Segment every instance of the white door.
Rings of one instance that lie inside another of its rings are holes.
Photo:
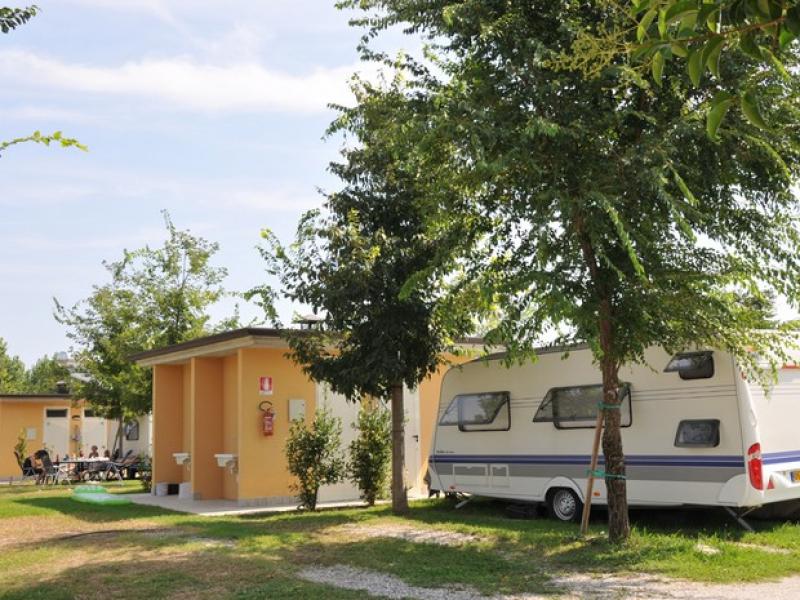
[[[50,454],[52,459],[55,460],[56,456],[63,456],[68,453],[69,445],[69,410],[66,408],[45,408],[45,417],[43,435],[43,444]]]
[[[420,450],[420,426],[419,389],[410,390],[404,386],[405,432],[405,449],[406,483],[409,495],[418,495],[422,493],[422,486],[420,470],[421,461]]]
[[[99,452],[101,456],[106,448],[107,439],[106,420],[101,417],[97,417],[92,409],[84,409],[80,446],[86,457],[89,454],[92,446],[97,446]]]
[[[348,402],[344,396],[333,393],[327,385],[316,384],[316,406],[320,408],[327,408],[331,415],[340,419],[342,426],[341,447],[343,454],[347,453],[350,443],[357,435],[357,431],[352,425],[357,422],[359,404],[352,402]],[[321,487],[318,496],[318,502],[331,502],[356,500],[360,497],[357,487],[348,480],[341,483]],[[309,421],[313,419],[313,415],[309,415]]]

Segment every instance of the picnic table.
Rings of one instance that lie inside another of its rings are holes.
[[[76,479],[92,479],[94,474],[98,480],[104,475],[107,480],[110,474],[121,480],[121,476],[118,469],[114,468],[114,462],[111,458],[105,457],[77,457],[79,458],[62,459],[54,463],[57,468],[62,469],[65,474],[69,477],[74,475]]]

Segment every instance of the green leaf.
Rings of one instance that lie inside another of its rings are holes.
[[[718,138],[718,130],[723,119],[727,111],[735,98],[732,94],[722,91],[715,95],[711,102],[711,107],[707,116],[706,130],[709,138],[716,141]]]
[[[792,81],[792,76],[786,69],[782,62],[767,48],[762,48],[762,53],[766,56],[770,63],[785,81]]]
[[[697,13],[698,10],[696,1],[692,0],[683,0],[674,4],[667,9],[664,18],[667,24],[671,24],[673,22],[681,19],[689,13]]]
[[[757,33],[755,31],[751,31],[744,34],[740,37],[739,46],[742,51],[749,56],[759,61],[763,60],[763,55],[756,41],[756,37]]]
[[[696,207],[698,204],[697,198],[693,194],[683,178],[681,176],[674,168],[670,166],[670,170],[672,171],[674,179],[677,185],[683,194],[686,199],[692,207]]]
[[[655,83],[660,87],[662,83],[662,77],[665,60],[663,55],[661,52],[657,52],[653,58],[652,65],[652,72]]]
[[[708,68],[714,76],[719,77],[719,63],[721,52],[725,42],[725,37],[721,35],[714,37],[707,42],[706,43],[703,49],[703,54],[702,65]]]
[[[640,42],[647,38],[647,33],[654,19],[658,15],[658,11],[657,7],[653,7],[643,16],[637,28],[637,41]]]
[[[746,118],[754,125],[762,129],[768,129],[768,125],[764,120],[759,110],[755,96],[752,90],[750,90],[741,97],[740,102],[742,111]]]
[[[709,30],[713,33],[717,33],[719,30],[719,10],[714,10],[707,16],[706,21],[706,25]]]
[[[687,65],[689,76],[694,87],[699,87],[703,72],[702,57],[702,52],[699,48],[690,52],[690,54]]]
[[[688,57],[689,53],[687,48],[685,44],[680,43],[676,42],[670,45],[670,48],[673,54],[682,58]]]
[[[665,18],[666,14],[666,10],[659,11],[658,28],[659,34],[662,39],[665,38],[668,26]]]
[[[779,38],[779,44],[782,49],[787,47],[797,36],[789,30],[785,23],[780,29]]]

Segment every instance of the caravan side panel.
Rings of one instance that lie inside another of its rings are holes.
[[[450,370],[443,381],[439,415],[443,417],[455,395],[507,391],[510,395],[511,422],[508,431],[461,431],[457,425],[438,425],[430,462],[435,488],[519,500],[542,501],[553,486],[584,490],[593,434],[593,428],[557,429],[552,422],[533,422],[534,415],[551,388],[600,384],[600,375],[588,350],[573,350],[565,360],[557,353],[541,354],[537,362],[507,368],[498,360],[472,362]],[[635,366],[621,370],[621,380],[630,384],[632,424],[622,430],[627,468],[629,501],[636,505],[703,504],[735,504],[739,501],[719,498],[726,484],[745,473],[733,358],[723,353],[714,352],[715,372],[709,379],[682,380],[678,373],[661,372],[671,357],[662,350],[653,348],[645,354],[650,366]],[[676,447],[676,434],[682,421],[719,420],[719,443],[714,447],[696,448]],[[605,483],[598,481],[593,502],[605,503]]]

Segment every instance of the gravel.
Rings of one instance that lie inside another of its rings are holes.
[[[455,546],[482,541],[480,537],[476,535],[444,530],[418,528],[402,524],[382,523],[378,526],[351,524],[345,525],[335,528],[335,533],[341,533],[358,538],[389,538],[400,539],[416,543],[425,543],[450,546]]]
[[[668,579],[644,575],[609,575],[597,576],[578,574],[553,578],[550,584],[565,591],[561,595],[555,594],[546,595],[529,594],[484,596],[470,586],[425,587],[409,585],[392,575],[340,565],[325,567],[309,567],[299,572],[298,576],[307,581],[330,585],[339,588],[363,592],[372,597],[421,600],[543,600],[555,598],[618,598],[644,600],[749,600],[760,597],[767,597],[771,600],[794,600],[800,597],[800,577],[791,577],[775,582],[729,585],[715,585]]]

